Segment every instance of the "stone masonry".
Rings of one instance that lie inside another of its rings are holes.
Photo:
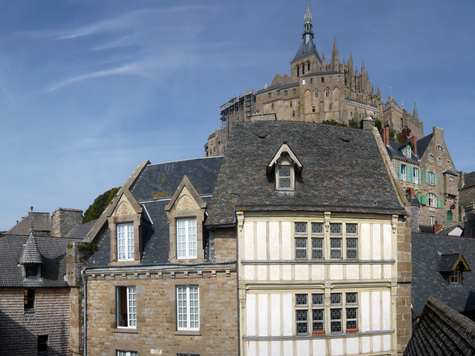
[[[82,224],[83,214],[83,210],[63,208],[58,208],[52,215],[53,225],[53,229],[52,236],[59,237],[63,237],[67,236],[70,231],[75,227]]]

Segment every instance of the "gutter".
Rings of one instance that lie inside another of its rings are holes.
[[[83,331],[84,354],[82,355],[87,356],[87,288],[86,277],[85,273],[86,267],[84,267],[81,272],[81,275],[83,283],[84,290],[83,307],[83,318],[84,316],[83,326],[84,330]]]

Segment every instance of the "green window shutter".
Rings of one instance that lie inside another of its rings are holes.
[[[419,172],[418,171],[419,185],[422,185],[422,179],[421,170],[422,169],[418,168]]]
[[[437,175],[438,174],[434,173],[434,183],[436,187],[437,185]]]
[[[414,167],[410,166],[410,182],[413,183],[414,183]]]
[[[426,205],[426,196],[425,195],[421,195],[421,204]]]
[[[406,168],[406,180],[408,183],[411,182],[411,167],[407,165]]]
[[[448,221],[452,221],[452,212],[453,211],[449,210],[447,212],[447,219]]]
[[[429,182],[429,172],[427,171],[425,171],[425,176],[427,185]]]
[[[399,180],[402,180],[402,176],[401,171],[402,173],[402,167],[401,163],[398,163]]]
[[[443,200],[442,199],[438,199],[438,208],[442,209],[443,207]]]

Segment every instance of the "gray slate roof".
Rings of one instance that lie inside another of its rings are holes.
[[[418,155],[421,159],[422,158],[432,138],[433,134],[430,134],[426,136],[417,141],[417,149]]]
[[[303,42],[292,61],[293,62],[311,54],[315,54],[321,63],[321,59],[319,55],[315,45],[312,39],[306,43],[305,44],[305,39]]]
[[[404,144],[400,144],[396,142],[392,141],[389,141],[389,146],[387,146],[388,153],[393,157],[405,160],[411,161],[417,164],[419,159],[418,155],[415,155],[414,152],[411,152],[411,158],[407,157],[401,152],[401,148],[405,147],[405,146],[409,145],[409,141]]]
[[[464,176],[464,188],[469,188],[467,187],[475,186],[475,170],[474,172],[468,173],[467,172]]]
[[[436,299],[431,297],[424,308],[420,319],[414,328],[412,336],[403,355],[406,356],[431,356],[435,355],[460,356],[466,356],[475,355],[475,323]]]
[[[234,212],[236,208],[250,210],[293,210],[367,212],[386,214],[405,214],[399,201],[376,142],[373,133],[356,129],[304,122],[269,121],[263,122],[244,123],[233,126],[228,148],[209,210],[208,225],[232,224],[234,220]],[[274,174],[266,174],[267,166],[285,141],[303,166],[302,172],[296,176],[296,188],[294,195],[275,191]]]
[[[42,260],[41,271],[41,277],[39,280],[27,279],[24,280],[22,276],[22,267],[20,264],[20,259],[28,239],[28,236],[22,235],[6,235],[0,238],[0,287],[66,287],[69,285],[63,280],[66,273],[66,248],[67,244],[76,241],[71,239],[50,237],[36,237],[36,239]]]
[[[165,208],[185,175],[187,176],[204,201],[208,203],[215,186],[223,157],[211,157],[158,164],[148,164],[132,186],[130,190],[133,196],[145,209],[150,217],[152,224],[144,230],[143,241],[143,253],[140,266],[168,264],[169,244],[169,228]],[[87,264],[88,268],[109,266],[110,258],[110,237],[108,229],[97,250]]]
[[[413,268],[412,295],[413,312],[417,315],[421,315],[425,304],[429,297],[431,296],[446,304],[458,312],[475,310],[475,278],[473,270],[475,267],[475,239],[450,236],[442,236],[433,234],[416,233],[412,232],[412,264]],[[447,261],[451,258],[440,254],[457,254],[461,252],[469,267],[472,271],[462,272],[462,284],[449,284],[449,272],[440,272],[448,267],[443,264],[449,264],[453,261]]]
[[[40,264],[43,262],[35,236],[31,232],[27,240],[26,245],[23,250],[20,259],[20,264]]]
[[[89,222],[84,224],[82,224],[77,226],[72,229],[67,236],[67,238],[82,239],[84,239],[89,231],[91,230],[97,220],[93,220]]]

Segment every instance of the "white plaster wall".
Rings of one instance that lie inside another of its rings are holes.
[[[281,295],[279,294],[271,294],[271,311],[270,315],[271,319],[271,336],[278,336],[282,335],[281,332],[281,311],[282,307],[281,300]]]
[[[297,355],[310,355],[310,340],[297,340],[296,345]]]
[[[373,228],[372,234],[373,232],[372,241],[372,258],[375,260],[379,260],[382,258],[381,251],[381,226],[378,224],[373,224]]]
[[[266,222],[257,222],[257,260],[267,260],[267,243]]]
[[[332,339],[330,340],[331,348],[331,355],[335,355],[335,356],[339,355],[343,355],[344,353],[343,343],[343,339]]]
[[[349,338],[347,339],[346,340],[346,347],[347,353],[348,355],[359,354],[359,338]]]
[[[361,331],[364,332],[370,331],[370,293],[368,292],[361,292],[360,295],[360,299],[361,299],[360,303],[361,315]]]
[[[392,257],[392,240],[391,225],[389,224],[384,224],[383,227],[384,248],[384,253],[383,258],[386,259],[391,259]]]
[[[270,260],[279,260],[280,258],[280,235],[279,222],[270,222],[269,225],[269,246],[270,252],[269,254]]]
[[[252,336],[256,335],[256,295],[254,294],[247,294],[246,299],[246,331],[245,335],[248,336]]]
[[[282,222],[282,258],[285,260],[291,260],[292,258],[292,245],[291,226],[291,222]]]
[[[378,291],[376,292],[372,292],[372,331],[382,330],[381,329],[381,303],[380,292]]]
[[[283,294],[282,297],[283,301],[282,305],[283,315],[283,335],[286,336],[293,335],[293,323],[292,319],[293,311],[292,294]]]
[[[313,340],[313,356],[326,356],[326,351],[325,340]]]
[[[371,239],[370,228],[370,224],[366,223],[362,223],[361,226],[361,255],[361,259],[366,260],[370,260],[371,258]]]
[[[244,259],[247,260],[253,260],[255,259],[254,252],[254,223],[252,222],[245,222],[244,225],[244,248],[245,254]]]
[[[268,336],[268,294],[259,294],[258,297],[258,312],[259,324],[258,335],[261,336]]]

